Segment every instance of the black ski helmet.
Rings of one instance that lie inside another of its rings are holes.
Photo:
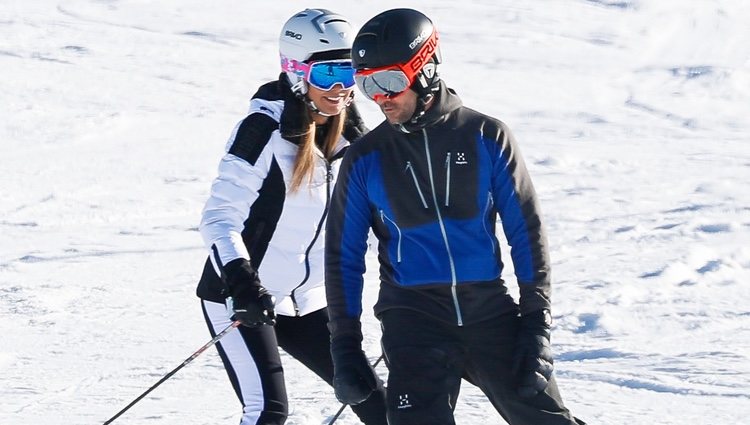
[[[355,37],[352,47],[352,66],[358,71],[398,65],[408,65],[416,75],[410,88],[416,92],[422,101],[427,101],[438,90],[439,75],[437,66],[442,60],[438,40],[437,30],[431,20],[419,11],[405,8],[387,10],[377,15],[364,24]]]

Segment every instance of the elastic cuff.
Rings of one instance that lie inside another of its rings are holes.
[[[359,342],[363,340],[361,329],[361,323],[359,319],[349,318],[338,319],[329,321],[328,326],[332,341],[341,338],[352,338]]]

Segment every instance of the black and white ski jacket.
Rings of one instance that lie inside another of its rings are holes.
[[[258,272],[261,283],[276,299],[276,313],[283,315],[305,315],[326,306],[324,283],[324,257],[325,225],[330,197],[341,159],[349,143],[367,131],[355,108],[350,104],[345,130],[336,147],[333,160],[327,161],[319,149],[312,181],[294,192],[288,192],[300,140],[281,137],[279,122],[294,121],[295,117],[283,117],[285,100],[290,94],[285,77],[261,87],[251,101],[249,113],[235,128],[226,146],[226,153],[219,165],[218,175],[212,184],[210,196],[205,205],[199,230],[210,253],[197,289],[197,295],[203,299],[223,303],[229,294],[220,276],[224,265],[237,258],[247,259]],[[324,138],[327,126],[318,126],[316,138]]]
[[[364,136],[347,151],[333,196],[328,223],[326,254],[326,284],[332,336],[358,332],[368,230],[372,229],[379,242],[380,292],[375,308],[376,315],[388,309],[398,308],[415,310],[458,326],[479,323],[500,315],[519,311],[519,307],[508,293],[501,276],[503,264],[495,230],[498,217],[511,249],[510,253],[520,291],[520,312],[524,314],[550,308],[549,256],[536,195],[516,142],[505,123],[462,106],[459,97],[442,83],[434,103],[424,116],[425,127],[408,133],[396,129],[385,122]]]

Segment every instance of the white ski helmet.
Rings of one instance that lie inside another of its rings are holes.
[[[312,60],[351,59],[351,48],[355,32],[349,21],[344,17],[325,9],[306,9],[291,17],[283,26],[279,38],[279,49],[282,70],[286,73],[294,93],[303,96],[307,91],[307,85],[304,80],[304,73],[294,69],[294,63]]]

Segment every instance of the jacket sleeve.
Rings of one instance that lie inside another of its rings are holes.
[[[490,149],[493,163],[492,174],[492,182],[493,200],[500,217],[503,230],[511,250],[511,257],[520,291],[520,304],[521,314],[526,314],[538,310],[550,308],[550,270],[547,237],[542,223],[540,207],[533,184],[527,170],[516,141],[508,127],[500,122],[497,135]]]
[[[329,325],[332,338],[348,335],[361,336],[360,319],[362,308],[363,275],[365,271],[365,254],[367,250],[367,241],[371,220],[364,176],[364,161],[354,161],[355,150],[352,146],[344,157],[333,193],[327,222],[325,251],[326,293],[330,320]]]
[[[206,247],[213,251],[212,260],[218,269],[236,258],[251,259],[242,238],[244,224],[264,182],[273,160],[273,155],[269,141],[271,135],[278,125],[274,119],[267,115],[256,113],[245,118],[235,129],[228,145],[228,151],[220,161],[218,175],[212,183],[210,195],[204,207],[199,228]]]

